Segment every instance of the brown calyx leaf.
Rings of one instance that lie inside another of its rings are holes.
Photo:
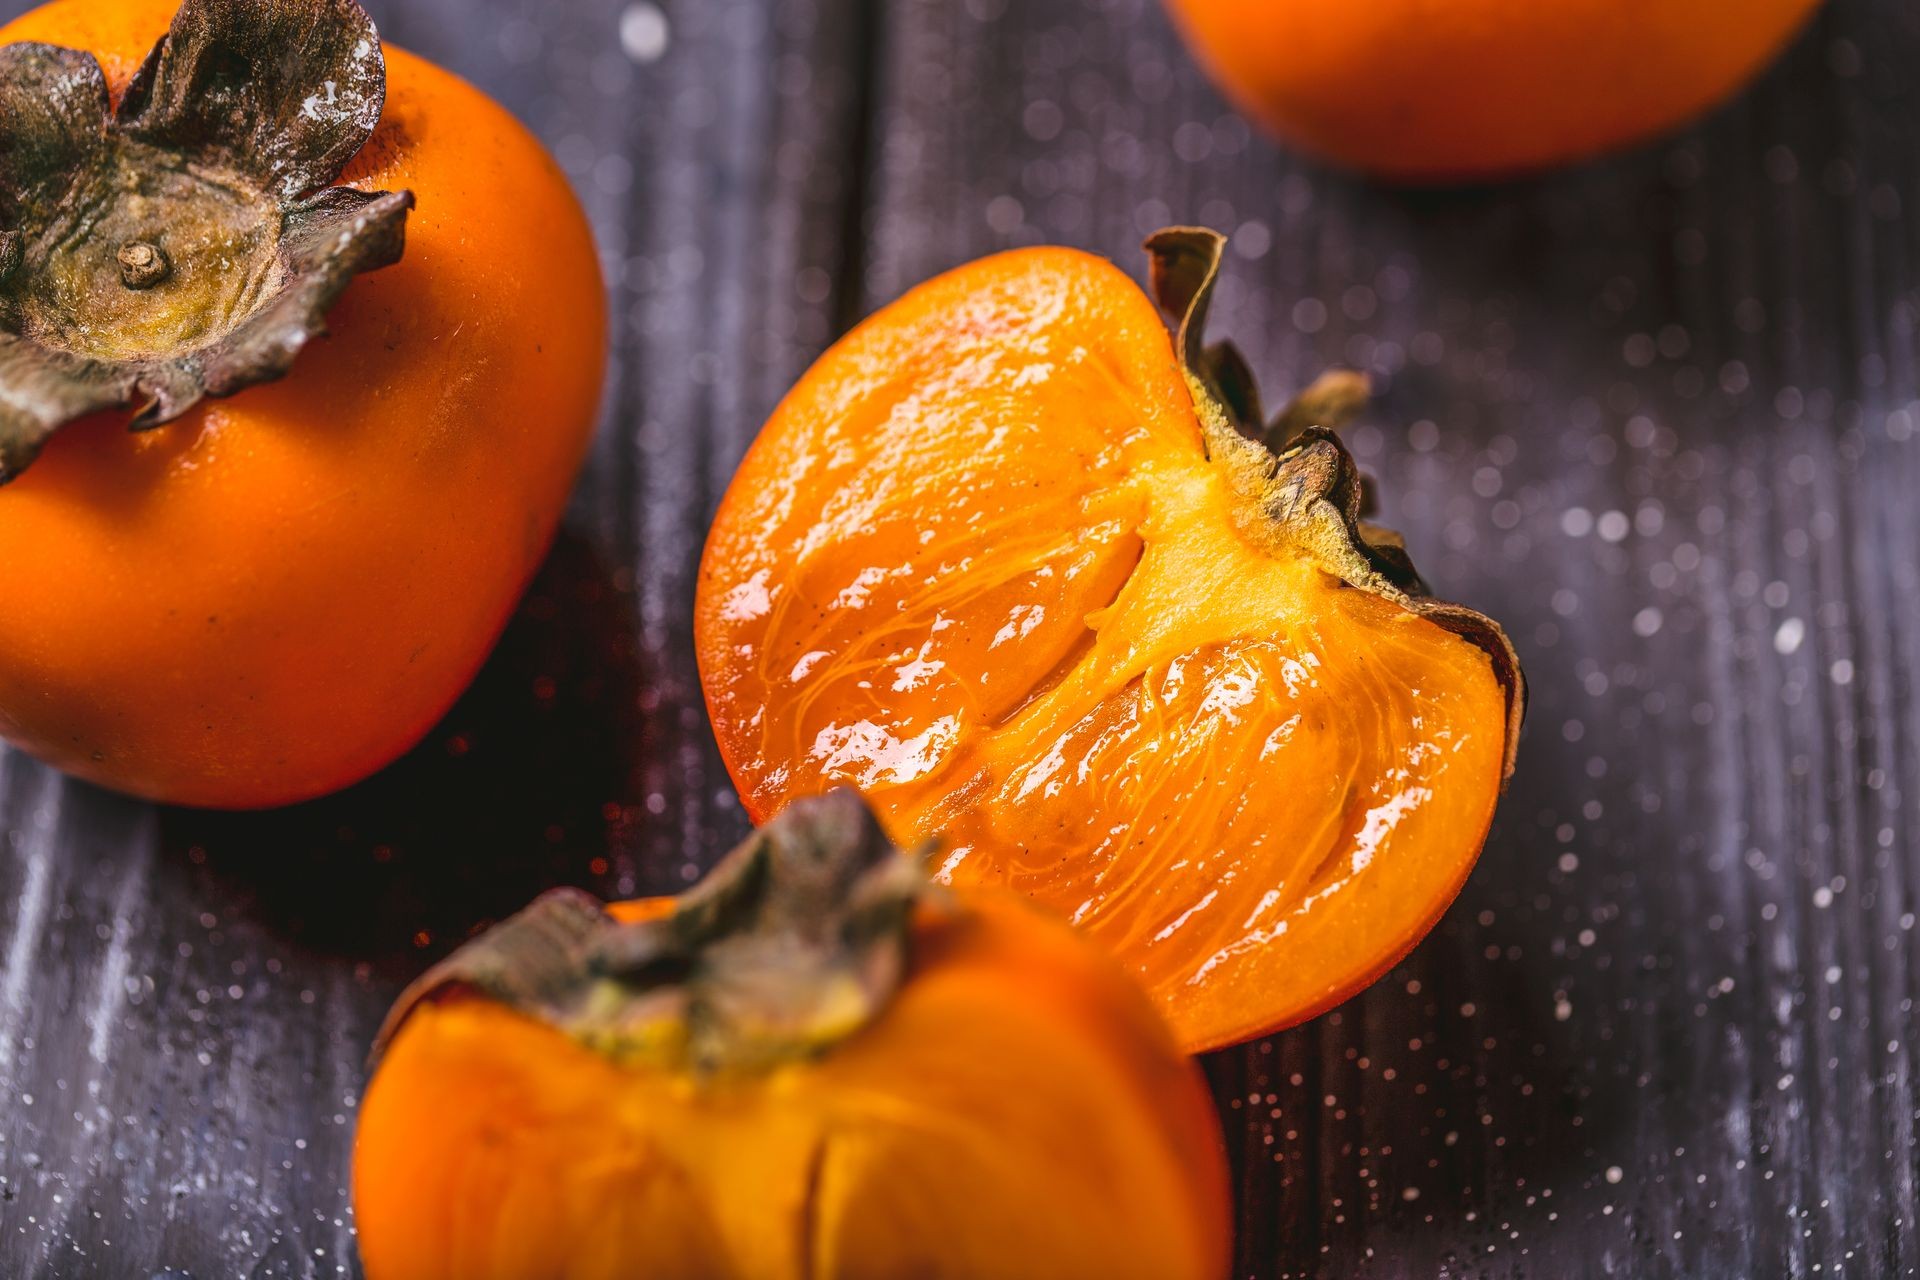
[[[1267,423],[1260,418],[1259,397],[1245,359],[1228,343],[1203,343],[1207,312],[1225,248],[1225,237],[1208,229],[1175,227],[1157,232],[1144,243],[1150,258],[1150,284],[1157,303],[1177,324],[1176,347],[1194,402],[1209,457],[1227,469],[1233,485],[1244,500],[1238,518],[1249,536],[1306,556],[1345,584],[1386,598],[1460,636],[1486,652],[1507,698],[1505,776],[1513,774],[1526,699],[1524,676],[1511,641],[1495,621],[1464,606],[1434,599],[1415,569],[1398,534],[1362,519],[1370,503],[1364,479],[1334,431],[1362,410],[1371,391],[1364,374],[1345,371],[1325,373]]]
[[[907,973],[910,918],[917,905],[940,899],[924,873],[924,858],[895,849],[857,793],[843,789],[794,803],[725,858],[665,916],[636,923],[620,923],[593,897],[577,890],[556,890],[456,951],[407,989],[386,1019],[373,1051],[376,1060],[419,1006],[464,991],[502,1003],[555,1026],[610,1057],[700,1073],[756,1071],[819,1054],[862,1028],[885,1008]]]
[[[0,485],[17,476],[63,424],[96,411],[137,406],[135,430],[170,422],[206,396],[223,396],[285,374],[306,342],[325,332],[324,315],[355,275],[399,261],[412,195],[326,187],[372,135],[385,98],[385,64],[377,30],[355,0],[186,0],[112,115],[105,80],[93,55],[36,43],[0,47]]]

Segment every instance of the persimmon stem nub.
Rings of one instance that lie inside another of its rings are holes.
[[[527,909],[457,950],[402,993],[375,1042],[376,1061],[413,1010],[452,990],[467,989],[556,1026],[587,1046],[624,1063],[670,1064],[700,1074],[761,1071],[822,1053],[879,1016],[907,975],[910,924],[916,908],[942,901],[924,873],[930,847],[910,853],[895,848],[864,801],[848,789],[796,800],[724,859],[666,914],[623,924],[578,890],[552,890]]]
[[[163,282],[171,274],[171,264],[164,251],[150,243],[136,241],[121,247],[117,256],[121,269],[122,280],[127,288],[137,290],[149,289]]]
[[[207,396],[227,396],[286,375],[306,343],[324,332],[324,315],[356,276],[399,261],[413,195],[331,185],[375,131],[386,96],[386,66],[375,24],[355,0],[181,0],[179,11],[115,103],[103,68],[94,54],[35,42],[0,43],[0,431],[0,486],[17,477],[62,426],[105,409],[135,408],[134,430],[175,421]]]

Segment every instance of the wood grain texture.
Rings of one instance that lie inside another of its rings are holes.
[[[364,1046],[397,987],[474,926],[559,881],[622,894],[684,885],[744,826],[705,726],[689,639],[693,570],[705,524],[734,463],[779,395],[842,327],[930,273],[999,247],[1047,240],[1082,245],[1138,270],[1140,236],[1174,220],[1236,233],[1216,316],[1278,392],[1334,362],[1371,368],[1385,393],[1351,440],[1433,582],[1509,623],[1536,692],[1521,766],[1479,870],[1440,930],[1374,991],[1310,1025],[1208,1061],[1234,1150],[1241,1276],[1904,1276],[1920,1268],[1911,1002],[1920,983],[1920,502],[1919,14],[1904,0],[1834,0],[1779,66],[1742,99],[1678,138],[1557,177],[1446,193],[1382,190],[1305,163],[1254,134],[1197,74],[1148,0],[369,0],[387,37],[445,63],[495,93],[553,146],[591,209],[613,282],[618,354],[603,430],[560,545],[477,687],[415,754],[346,795],[278,814],[232,817],[153,809],[66,781],[17,754],[0,766],[0,1276],[309,1277],[356,1274],[346,1182]]]

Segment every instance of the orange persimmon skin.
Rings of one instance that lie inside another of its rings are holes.
[[[198,807],[257,808],[307,799],[355,782],[403,753],[437,721],[478,669],[549,544],[592,431],[606,350],[604,297],[592,234],[563,176],[535,139],[485,95],[446,72],[389,46],[387,106],[375,136],[341,176],[342,185],[416,193],[402,262],[356,280],[328,316],[332,337],[311,343],[284,380],[199,405],[179,421],[140,436],[127,433],[127,413],[102,414],[67,426],[0,500],[0,734],[60,768],[118,790]],[[0,42],[38,40],[95,53],[116,96],[173,16],[175,0],[59,0],[0,29]]]
[[[1302,1021],[1357,992],[1409,951],[1457,894],[1488,830],[1502,780],[1509,705],[1485,652],[1408,609],[1342,583],[1311,562],[1257,543],[1223,466],[1210,460],[1167,330],[1141,290],[1108,262],[1066,249],[1034,249],[982,259],[922,286],[875,315],[820,360],[774,413],[724,499],[703,561],[695,625],[703,681],[720,746],[752,817],[762,822],[791,800],[842,785],[859,787],[899,843],[939,838],[941,879],[1009,886],[1082,929],[1141,981],[1189,1051],[1216,1047]]]
[[[1217,1119],[1201,1079],[1131,984],[1067,931],[1000,894],[968,896],[959,914],[925,913],[915,922],[908,980],[875,1021],[819,1058],[758,1076],[702,1081],[656,1069],[626,1067],[507,1007],[467,996],[427,1004],[413,1013],[386,1054],[361,1104],[353,1183],[360,1250],[369,1280],[772,1280],[893,1278],[1218,1280],[1229,1265],[1229,1190]],[[658,900],[613,909],[630,917],[662,907]]]
[[[1587,156],[1660,133],[1729,96],[1772,58],[1819,4],[1814,0],[1552,0],[1167,0],[1169,9],[1219,83],[1248,113],[1282,136],[1343,165],[1412,181],[1479,178],[1535,169]]]

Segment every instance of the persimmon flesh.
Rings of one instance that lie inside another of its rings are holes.
[[[1283,464],[1226,422],[1228,401],[1195,338],[1186,366],[1149,298],[1108,262],[1050,247],[989,257],[931,281],[875,315],[822,358],[782,403],[745,460],[724,501],[702,564],[697,619],[701,667],[720,747],[754,816],[838,783],[861,787],[899,838],[941,837],[940,875],[957,885],[1006,884],[1075,924],[1133,970],[1191,1050],[1217,1046],[1303,1020],[1353,994],[1409,951],[1456,895],[1486,835],[1507,766],[1519,685],[1496,627],[1392,585],[1394,554],[1359,537],[1351,462],[1325,432],[1310,433]]]

